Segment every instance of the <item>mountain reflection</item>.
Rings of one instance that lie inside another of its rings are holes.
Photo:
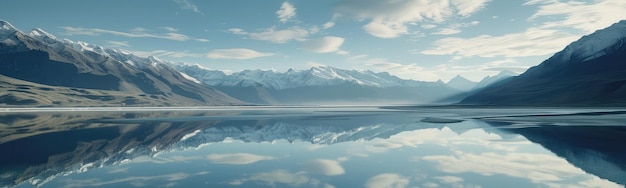
[[[449,147],[451,154],[427,153],[415,159],[435,166],[442,172],[453,174],[472,172],[488,175],[493,174],[492,170],[480,170],[486,165],[499,165],[484,163],[490,161],[504,161],[501,167],[518,168],[520,164],[508,163],[504,160],[544,157],[544,162],[556,160],[554,156],[509,152],[515,150],[492,140],[517,142],[519,135],[550,150],[555,154],[587,172],[620,184],[625,184],[626,150],[615,143],[623,143],[626,133],[626,129],[620,126],[593,126],[521,128],[510,122],[472,119],[462,115],[449,115],[455,113],[379,110],[260,109],[255,110],[176,111],[132,112],[12,113],[0,114],[0,176],[0,187],[11,187],[28,182],[34,185],[42,185],[53,180],[56,176],[84,172],[96,168],[125,164],[140,158],[144,159],[171,152],[201,147],[207,144],[237,141],[244,143],[302,142],[317,145],[342,145],[339,143],[351,143],[368,142],[365,146],[368,153],[381,153],[404,146],[415,147],[429,141],[440,147]],[[276,161],[277,156],[250,153],[244,150],[230,153],[213,153],[202,156],[175,156],[179,160],[208,160],[215,164],[245,165],[265,161]],[[301,164],[311,173],[329,176],[343,175],[350,171],[340,164],[344,157],[340,160],[315,159]],[[475,145],[485,146],[482,150],[493,150],[498,152],[475,153],[471,151],[451,149],[468,143],[476,132],[470,130],[480,130],[480,140],[470,141]],[[387,178],[408,181],[407,177],[392,173],[383,173],[371,178],[367,183],[377,184],[374,180]],[[272,175],[286,175],[289,171],[279,170],[256,174],[263,178]],[[233,180],[243,184],[260,178],[255,176]],[[506,172],[501,173],[513,177],[522,176],[524,167],[514,173]],[[439,176],[446,180],[459,180],[457,176]],[[192,176],[205,175],[204,170],[186,175]],[[459,169],[460,166],[471,167],[473,163],[475,169]],[[367,158],[368,154],[351,154]],[[553,174],[543,174],[543,180]],[[426,150],[414,150],[420,153]],[[320,166],[329,167],[320,170]]]
[[[626,185],[626,148],[621,144],[626,142],[626,127],[620,126],[597,126],[592,125],[588,126],[550,126],[529,128],[507,129],[510,132],[522,135],[532,142],[539,144],[548,149],[560,157],[564,158],[570,163],[582,169],[587,172],[620,184]]]

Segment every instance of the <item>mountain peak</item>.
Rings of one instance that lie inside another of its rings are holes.
[[[0,43],[7,44],[13,44],[16,42],[9,39],[10,37],[11,36],[18,32],[22,32],[8,22],[3,20],[0,20]]]
[[[475,87],[477,83],[472,81],[465,78],[460,75],[458,75],[446,83],[447,86],[463,91],[468,91]]]
[[[463,82],[467,81],[471,82],[471,81],[462,76],[457,74],[454,78],[449,81],[448,80],[448,84],[455,81],[465,81]]]
[[[51,39],[55,39],[57,38],[53,35],[47,32],[40,28],[35,28],[28,34],[32,37],[38,38],[42,37],[42,38],[46,37]]]
[[[507,70],[503,70],[501,71],[496,75],[492,77],[507,77],[516,76],[520,74]]]
[[[0,30],[13,31],[18,31],[18,29],[16,28],[8,22],[3,20],[0,20]]]

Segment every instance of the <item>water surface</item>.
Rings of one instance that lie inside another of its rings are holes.
[[[0,114],[0,186],[13,187],[303,187],[581,187],[623,187],[626,182],[626,116],[623,109],[543,108],[465,108],[404,107],[231,107],[227,108],[115,109],[102,108],[90,109],[20,109],[4,109]]]

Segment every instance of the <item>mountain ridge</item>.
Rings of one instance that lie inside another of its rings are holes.
[[[54,36],[40,29],[35,29],[28,34],[19,30],[6,21],[1,22],[0,36],[2,40],[0,44],[0,74],[20,80],[58,87],[70,87],[88,89],[119,91],[137,95],[144,94],[172,102],[171,104],[200,105],[235,105],[244,103],[210,87],[193,82],[186,78],[176,70],[160,63],[154,62],[155,58],[136,58],[144,60],[134,65],[119,60],[113,55],[102,55],[107,49],[93,45],[96,48],[81,50],[88,43],[73,42],[69,40],[59,40]],[[122,52],[112,50],[118,54]]]
[[[502,105],[564,106],[626,106],[626,21],[621,21],[606,28],[585,36],[567,46],[561,51],[536,66],[532,67],[522,74],[518,76],[488,87],[462,100],[460,104]]]

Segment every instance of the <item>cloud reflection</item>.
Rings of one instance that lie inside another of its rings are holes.
[[[409,183],[409,179],[398,174],[388,173],[383,173],[385,174],[380,174],[373,177],[367,180],[366,184],[365,182],[365,187],[370,188],[402,188],[406,187]]]
[[[342,167],[338,161],[325,159],[319,159],[315,160],[312,160],[305,163],[304,166],[305,171],[309,172],[310,173],[316,173],[328,176],[332,176],[344,174],[345,172],[344,168]]]
[[[249,164],[264,160],[272,160],[276,158],[273,158],[275,157],[258,155],[246,153],[234,153],[230,154],[211,154],[207,156],[207,159],[214,163],[219,164],[223,164],[242,165]]]
[[[285,170],[274,170],[276,171],[266,172],[254,174],[246,178],[234,180],[229,183],[231,185],[241,185],[251,181],[261,182],[267,185],[275,187],[284,187],[285,185],[293,187],[299,187],[303,186],[308,187],[316,187],[333,188],[334,186],[329,184],[323,183],[319,180],[314,178],[309,177],[304,173],[301,172],[297,173],[292,173]]]
[[[204,171],[192,174],[186,173],[175,173],[162,175],[150,176],[138,176],[128,177],[120,179],[108,180],[103,180],[98,178],[84,179],[77,180],[75,179],[68,179],[64,181],[65,183],[64,187],[68,188],[81,187],[97,187],[108,186],[114,184],[123,183],[127,183],[135,186],[154,185],[158,185],[155,183],[146,183],[149,181],[167,181],[169,185],[177,181],[189,178],[189,177],[209,174],[209,172]]]

